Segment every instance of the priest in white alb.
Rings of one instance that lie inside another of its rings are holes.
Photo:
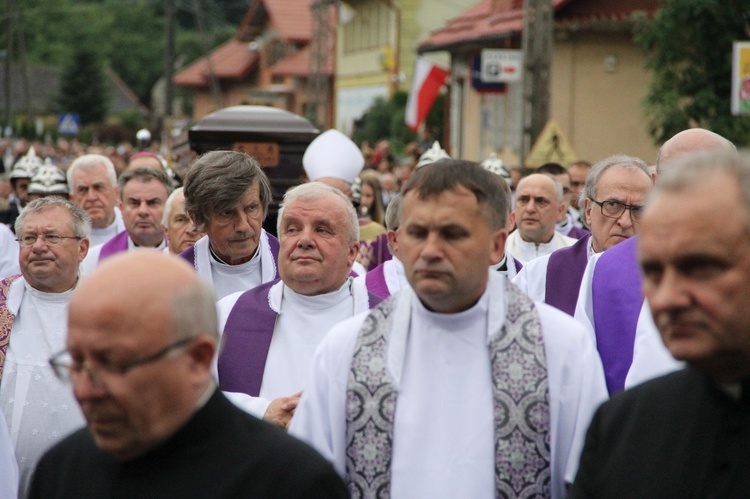
[[[230,398],[246,411],[285,428],[293,414],[301,391],[307,386],[307,376],[315,349],[332,325],[367,310],[381,301],[362,286],[354,283],[350,273],[358,251],[358,220],[353,205],[340,190],[319,182],[312,182],[295,187],[286,193],[279,213],[278,228],[280,247],[278,263],[281,278],[247,291],[229,295],[218,302],[220,329],[223,333],[218,360],[218,379],[221,389],[230,393]]]
[[[0,280],[0,408],[7,422],[20,473],[20,497],[25,497],[35,466],[45,451],[75,429],[84,425],[84,419],[71,391],[55,377],[48,363],[49,358],[64,348],[67,324],[67,305],[79,278],[79,266],[88,251],[90,224],[89,217],[83,209],[69,201],[58,197],[47,197],[30,202],[16,221],[16,233],[19,240],[21,275]]]
[[[572,318],[544,304],[532,302],[503,276],[488,267],[501,259],[507,232],[508,198],[497,177],[474,163],[445,159],[416,170],[405,186],[398,247],[410,285],[372,310],[337,325],[326,335],[313,360],[311,374],[289,432],[308,442],[334,463],[355,497],[415,497],[478,498],[511,497],[564,497],[564,481],[573,479],[584,434],[594,410],[606,396],[601,367],[593,347],[582,328]]]

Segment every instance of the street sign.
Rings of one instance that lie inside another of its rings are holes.
[[[63,135],[67,135],[74,136],[78,135],[80,127],[80,122],[79,115],[75,113],[63,113],[58,116],[58,125],[57,129],[59,134]]]
[[[571,145],[559,126],[554,120],[549,120],[547,123],[525,159],[525,166],[529,168],[536,168],[548,162],[554,162],[566,166],[573,162],[579,160]]]
[[[505,82],[521,82],[522,76],[523,54],[521,50],[491,49],[483,49],[481,52],[481,80],[486,83]]]

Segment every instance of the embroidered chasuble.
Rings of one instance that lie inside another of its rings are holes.
[[[14,322],[15,316],[8,308],[6,304],[8,297],[10,286],[21,275],[16,275],[0,281],[0,384],[2,381],[2,375],[12,327]]]
[[[509,282],[505,281],[507,305],[505,320],[497,331],[491,331],[486,353],[490,360],[494,422],[495,478],[495,497],[551,497],[550,446],[550,409],[546,358],[539,314],[532,301]],[[398,387],[396,379],[388,368],[388,354],[405,355],[401,347],[390,345],[396,316],[402,312],[397,296],[390,298],[374,309],[364,322],[359,332],[349,373],[346,395],[346,479],[352,497],[390,497],[392,453],[394,440],[394,425],[398,402]]]

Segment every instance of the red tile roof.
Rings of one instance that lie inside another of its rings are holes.
[[[487,40],[496,40],[521,33],[523,26],[523,8],[510,8],[502,11],[492,10],[493,0],[482,0],[458,17],[450,21],[442,28],[434,32],[424,41],[419,44],[419,52],[446,50],[458,45],[479,44]],[[556,24],[566,24],[592,22],[599,20],[623,20],[635,11],[640,10],[651,13],[656,10],[658,0],[553,0]]]
[[[248,43],[233,38],[211,52],[210,56],[214,72],[218,79],[242,79],[249,75],[258,63],[259,57],[257,53],[248,50]],[[210,85],[210,81],[207,60],[204,56],[175,74],[173,78],[174,84],[178,86],[195,87],[206,87]]]
[[[312,14],[311,5],[316,0],[261,0],[271,20],[271,24],[278,33],[280,37],[285,40],[306,42],[310,40],[312,29]]]
[[[272,75],[306,77],[312,72],[312,66],[310,58],[312,53],[309,45],[299,51],[281,60],[271,68]],[[328,67],[323,71],[326,74],[332,77],[333,73],[334,62],[332,57],[327,57],[327,63]]]

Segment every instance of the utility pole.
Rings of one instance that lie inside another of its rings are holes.
[[[553,28],[553,0],[524,0],[524,21],[522,39],[525,69],[524,73],[523,138],[521,154],[521,163],[525,164],[525,159],[532,145],[549,119],[550,107],[550,83]]]
[[[7,48],[4,61],[5,65],[5,117],[4,124],[6,129],[11,129],[12,125],[11,95],[12,83],[11,85],[12,73],[12,67],[14,56],[14,5],[12,0],[6,0],[7,18]]]
[[[334,57],[331,37],[335,37],[335,28],[332,24],[332,18],[331,13],[332,5],[330,0],[317,0],[311,5],[313,22],[311,45],[310,72],[308,83],[308,93],[309,97],[307,117],[315,124],[325,130],[330,126],[331,91],[330,78],[327,70],[331,65],[329,61]]]
[[[166,39],[164,76],[165,80],[164,111],[162,133],[165,157],[168,162],[171,162],[171,142],[173,103],[174,86],[172,80],[172,75],[174,67],[174,0],[166,0],[165,3],[165,33]]]

